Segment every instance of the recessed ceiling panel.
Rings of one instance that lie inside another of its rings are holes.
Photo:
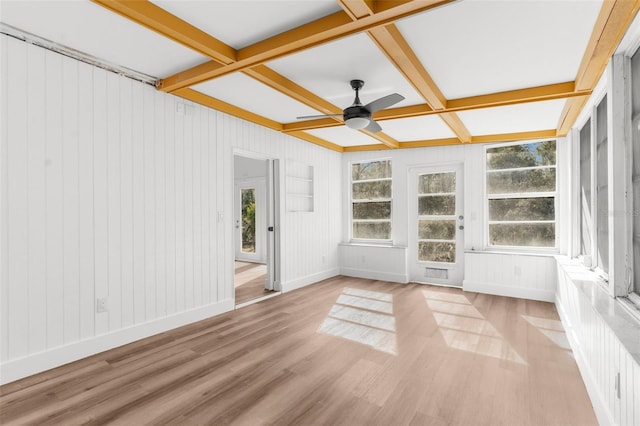
[[[338,3],[333,0],[285,0],[269,1],[247,0],[181,1],[153,0],[157,5],[234,48],[239,49],[340,10]]]
[[[344,147],[353,146],[371,145],[380,144],[381,149],[385,147],[377,140],[359,131],[351,129],[343,125],[339,126],[318,129],[308,130],[306,132],[313,135],[333,143]]]
[[[395,139],[402,142],[439,139],[456,137],[452,131],[442,120],[439,116],[435,115],[424,116],[389,120],[379,121],[384,132]]]
[[[351,105],[354,99],[354,92],[348,83],[353,79],[364,80],[365,84],[360,93],[361,103],[366,104],[380,97],[393,93],[398,93],[407,98],[393,107],[408,105],[423,104],[424,100],[371,40],[368,36],[361,33],[297,53],[268,63],[268,66],[298,84],[343,109]]]
[[[480,109],[458,112],[459,117],[473,136],[545,130],[556,128],[566,101],[565,99],[556,100]]]
[[[602,2],[593,0],[552,1],[532,0],[465,0],[434,9],[399,21],[397,26],[447,99],[452,99],[575,80],[578,69],[598,15]]]
[[[95,57],[101,60],[158,78],[166,76],[206,61],[207,58],[189,49],[104,8],[88,1],[26,1],[2,1],[2,22],[24,31]]]
[[[196,85],[191,87],[202,93],[278,122],[284,123],[296,121],[297,116],[322,114],[320,112],[309,107],[243,74],[239,73],[225,76]]]

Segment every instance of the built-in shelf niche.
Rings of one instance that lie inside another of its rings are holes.
[[[288,212],[314,212],[314,175],[313,166],[298,162],[288,160],[286,166],[286,208]]]

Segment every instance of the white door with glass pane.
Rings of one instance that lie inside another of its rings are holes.
[[[462,164],[456,165],[427,167],[411,169],[409,173],[409,241],[409,270],[410,280],[414,282],[461,286],[464,275],[464,253],[463,232],[464,228]]]

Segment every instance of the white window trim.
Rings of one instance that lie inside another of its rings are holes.
[[[354,244],[364,244],[378,246],[389,246],[393,245],[393,233],[394,233],[393,218],[394,213],[393,198],[394,191],[393,184],[393,162],[391,157],[386,158],[381,158],[367,159],[352,161],[348,163],[349,188],[348,189],[348,201],[349,223],[348,229],[349,243]],[[391,198],[385,198],[365,200],[353,200],[353,184],[360,182],[387,181],[391,181]],[[391,178],[380,178],[361,180],[352,180],[352,168],[354,164],[378,162],[391,161]],[[389,219],[353,219],[353,203],[367,203],[369,202],[391,202],[391,213]],[[391,238],[387,239],[375,239],[355,238],[353,235],[353,224],[360,222],[389,222],[391,226]]]
[[[558,138],[545,138],[540,139],[503,143],[489,144],[484,147],[483,164],[483,199],[484,205],[483,238],[484,244],[483,249],[488,252],[497,252],[514,253],[554,255],[559,253],[559,207],[559,178],[558,165],[561,161],[561,154],[558,148]],[[486,162],[488,149],[544,142],[550,140],[556,140],[556,164],[552,166],[547,165],[530,167],[488,170]],[[488,194],[487,185],[487,174],[493,172],[515,171],[524,170],[544,169],[547,168],[552,168],[556,169],[556,180],[555,191],[549,192],[513,193],[505,194]],[[493,245],[489,244],[489,224],[511,223],[510,224],[519,222],[526,223],[533,223],[538,222],[555,223],[555,236],[554,247],[519,246]],[[552,196],[553,193],[554,201],[555,220],[551,221],[489,221],[489,199],[496,199],[521,198],[544,198]]]

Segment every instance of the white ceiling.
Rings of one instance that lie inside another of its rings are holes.
[[[602,0],[460,0],[397,20],[394,25],[444,97],[448,100],[574,81],[602,6]],[[3,0],[0,4],[0,22],[114,64],[162,79],[210,60],[202,54],[88,0],[49,1]],[[280,75],[288,86],[300,86],[340,110],[352,104],[354,93],[349,84],[350,79],[362,79],[366,83],[360,95],[363,104],[391,93],[400,93],[406,99],[390,108],[417,106],[427,113],[429,101],[399,68],[408,69],[409,59],[405,58],[399,66],[390,60],[387,53],[398,54],[397,48],[386,52],[365,32],[352,32],[306,49],[282,55],[263,64]],[[446,123],[436,114],[423,115],[407,114],[408,118],[378,119],[384,133],[371,137],[343,126],[307,129],[305,133],[343,147],[381,144],[390,139],[400,143],[455,138],[463,134],[452,123],[458,120],[471,136],[494,135],[556,129],[566,100],[558,100],[457,111]],[[153,3],[242,53],[247,46],[324,17],[345,12],[337,0],[182,0],[154,0]],[[190,88],[281,124],[284,131],[298,123],[297,116],[323,114],[311,103],[297,100],[241,72],[235,72],[190,86]],[[318,33],[330,29],[317,27]],[[362,3],[349,0],[346,5]]]

